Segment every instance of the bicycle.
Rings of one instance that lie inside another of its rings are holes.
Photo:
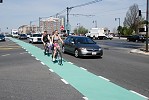
[[[55,56],[56,61],[58,62],[59,65],[62,65],[62,54],[61,51],[58,48],[56,48],[56,55]],[[52,58],[53,58],[53,54],[54,54],[54,49],[52,50]],[[54,47],[53,47],[54,48]]]
[[[45,55],[49,54],[48,55],[48,57],[51,53],[51,44],[47,42],[46,45],[44,52]]]

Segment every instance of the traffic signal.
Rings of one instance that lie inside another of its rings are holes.
[[[0,3],[3,3],[3,0],[0,0]]]
[[[139,16],[143,15],[141,14],[141,10],[139,10]]]

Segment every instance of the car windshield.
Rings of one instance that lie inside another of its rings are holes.
[[[85,37],[79,37],[81,38],[77,38],[76,41],[77,43],[84,44],[95,44],[95,43],[92,39]]]
[[[22,34],[19,36],[26,36],[26,34]]]
[[[33,34],[33,37],[41,37],[43,35],[39,34]]]
[[[0,34],[0,37],[6,37],[2,34]]]

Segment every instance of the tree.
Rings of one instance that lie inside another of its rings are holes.
[[[83,35],[87,33],[88,31],[88,29],[86,29],[82,26],[78,28],[76,28],[74,29],[74,33],[78,35],[81,35],[79,34]]]
[[[144,19],[144,18],[141,17],[143,16],[139,16],[139,9],[137,4],[133,4],[135,5],[130,6],[128,11],[127,11],[125,19],[124,20],[124,24],[123,22],[124,26],[125,27],[130,28],[137,34],[138,34],[138,30],[140,26],[141,26]]]

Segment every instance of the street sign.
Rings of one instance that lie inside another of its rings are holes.
[[[62,25],[60,28],[61,31],[64,30],[64,26]]]

